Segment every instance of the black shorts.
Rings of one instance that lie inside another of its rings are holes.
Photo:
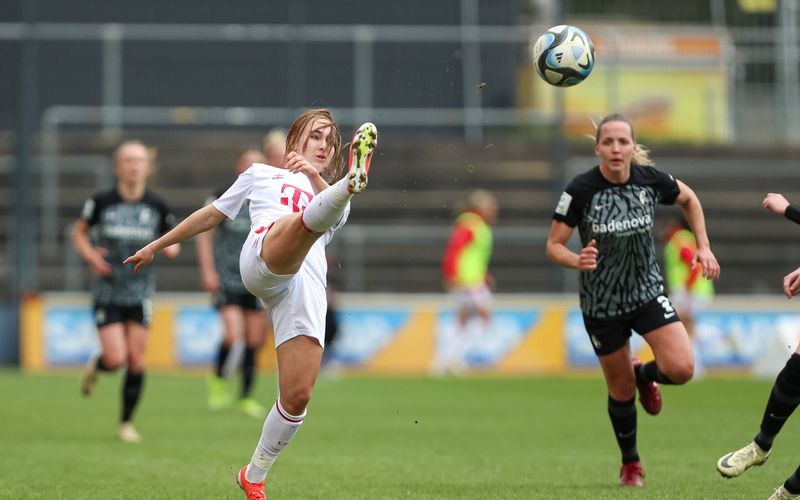
[[[635,311],[613,318],[601,319],[593,318],[583,315],[584,323],[595,353],[599,356],[613,353],[626,344],[633,330],[643,336],[650,332],[667,324],[680,321],[679,317],[666,295],[660,295]]]
[[[131,321],[139,323],[146,327],[149,326],[152,318],[152,303],[149,299],[140,304],[129,306],[124,306],[112,304],[94,304],[95,323],[98,328],[115,323],[123,323]]]
[[[236,293],[230,293],[221,291],[213,294],[213,301],[214,307],[218,310],[225,306],[229,306],[231,305],[238,306],[245,310],[260,311],[264,309],[259,299],[249,293],[240,294]]]

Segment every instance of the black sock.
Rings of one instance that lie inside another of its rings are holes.
[[[252,386],[256,370],[255,361],[256,353],[256,349],[251,347],[245,347],[244,356],[242,367],[242,371],[243,379],[242,384],[241,397],[245,398],[249,396]]]
[[[676,383],[671,380],[659,370],[655,361],[651,361],[640,366],[635,372],[635,375],[638,382],[650,383],[651,382],[656,382],[663,385],[676,385]]]
[[[144,373],[132,373],[128,371],[125,378],[122,394],[123,398],[123,409],[121,421],[126,422],[130,421],[141,395],[142,387],[143,385]]]
[[[635,398],[625,401],[618,401],[614,399],[609,395],[608,400],[608,411],[617,441],[622,454],[622,463],[627,463],[639,461],[639,456],[636,447],[637,413],[636,415]]]
[[[799,467],[792,476],[788,478],[784,484],[784,486],[790,493],[795,495],[800,493],[800,467]]]
[[[216,376],[223,379],[223,374],[224,366],[229,354],[230,350],[230,346],[226,345],[222,343],[219,348],[216,363]]]
[[[774,439],[778,434],[786,421],[800,402],[800,356],[796,353],[790,357],[785,366],[776,378],[763,415],[759,433],[755,439],[756,444],[767,452],[771,448]]]

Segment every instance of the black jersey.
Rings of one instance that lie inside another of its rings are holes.
[[[580,273],[580,299],[582,311],[589,317],[600,319],[617,317],[635,310],[663,293],[663,279],[657,262],[653,234],[653,224],[656,203],[673,204],[679,193],[678,184],[671,175],[651,167],[644,167],[633,164],[631,168],[629,180],[623,184],[613,184],[604,178],[597,167],[575,177],[562,194],[553,218],[579,230],[582,247],[595,238],[599,252],[597,267],[594,271]]]
[[[97,278],[94,288],[94,300],[96,304],[110,304],[124,306],[137,305],[148,299],[154,291],[154,283],[150,265],[141,267],[138,274],[133,274],[133,265],[123,265],[122,261],[153,240],[174,227],[175,219],[161,198],[148,190],[139,201],[126,202],[115,189],[107,191],[99,192],[85,202],[81,216],[89,225],[93,242],[98,247],[104,248],[107,252],[104,258],[111,265],[111,275]]]
[[[251,226],[251,221],[249,215],[249,207],[246,203],[234,219],[227,218],[216,228],[214,236],[214,264],[220,280],[220,285],[223,292],[229,294],[246,294],[250,293],[244,285],[241,278],[239,260],[242,247],[249,233]],[[227,188],[218,191],[215,197],[209,200],[209,204],[224,194]]]

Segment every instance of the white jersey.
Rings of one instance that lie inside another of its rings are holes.
[[[254,163],[238,177],[231,187],[211,204],[228,218],[234,219],[248,200],[252,228],[268,227],[276,220],[286,215],[303,211],[314,197],[314,191],[308,178],[303,173],[293,173],[285,169],[258,163]],[[313,276],[324,286],[326,282],[327,266],[324,247],[331,241],[333,232],[346,222],[351,206],[348,204],[339,222],[322,236],[311,248],[303,264]]]

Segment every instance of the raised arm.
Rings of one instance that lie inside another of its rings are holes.
[[[226,216],[212,205],[207,205],[193,213],[174,228],[156,240],[150,243],[125,260],[123,263],[134,263],[134,273],[138,273],[140,267],[150,264],[154,257],[155,253],[165,248],[190,238],[202,232],[207,231],[216,226],[224,220]]]
[[[675,202],[680,206],[683,214],[695,236],[697,248],[695,258],[702,266],[703,277],[710,279],[718,279],[720,272],[720,267],[715,256],[711,250],[708,236],[706,230],[704,215],[700,201],[695,192],[687,185],[679,180],[676,181],[681,191]]]

